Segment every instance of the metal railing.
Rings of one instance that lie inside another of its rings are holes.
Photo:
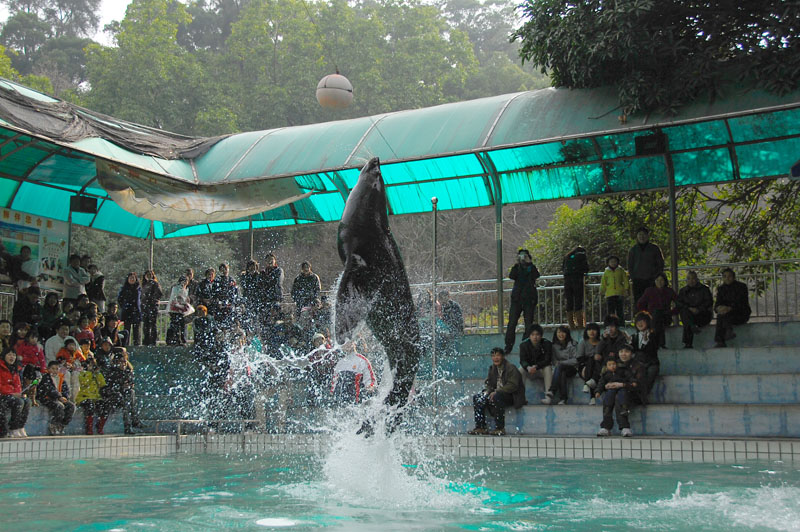
[[[729,267],[736,272],[737,279],[745,283],[748,287],[752,312],[751,321],[787,321],[800,320],[800,259],[787,259],[737,263],[725,263],[680,267],[677,292],[685,283],[686,271],[695,270],[701,282],[709,286],[714,294],[722,279],[721,271]],[[493,333],[503,328],[508,316],[506,311],[502,317],[498,315],[496,279],[458,281],[437,281],[437,290],[447,289],[453,299],[461,306],[465,321],[465,332],[469,334]],[[567,317],[563,302],[564,290],[562,275],[543,275],[538,281],[538,302],[535,321],[543,326],[554,326],[566,323]],[[584,306],[587,322],[601,322],[606,313],[604,299],[600,292],[600,280],[603,272],[588,273],[585,288]],[[10,319],[15,298],[14,287],[0,284],[0,319]],[[165,340],[169,319],[166,300],[159,303],[159,314],[157,325],[161,343]],[[504,278],[503,287],[504,309],[508,309],[513,281]],[[411,285],[416,296],[432,288],[430,283]],[[626,300],[626,318],[630,319],[633,315],[634,303],[629,296]],[[192,337],[191,322],[188,326],[188,340]],[[288,308],[292,305],[287,301],[284,306]],[[335,299],[335,294],[328,294],[330,298]]]

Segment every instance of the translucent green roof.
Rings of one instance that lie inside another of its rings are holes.
[[[4,207],[66,221],[69,196],[79,192],[101,198],[98,215],[73,215],[73,223],[142,238],[148,236],[151,218],[156,239],[249,229],[249,217],[255,229],[339,220],[350,188],[354,185],[361,165],[370,157],[380,156],[391,214],[430,212],[430,197],[437,196],[440,211],[494,205],[499,197],[504,204],[573,198],[665,188],[668,180],[664,155],[636,156],[634,137],[660,130],[666,135],[678,187],[747,179],[785,176],[800,151],[800,92],[781,97],[760,91],[730,90],[727,99],[688,105],[676,116],[648,115],[620,123],[616,93],[610,89],[572,90],[551,88],[356,119],[238,134],[222,139],[202,155],[192,159],[168,159],[136,153],[103,138],[86,138],[73,142],[56,142],[0,118],[0,203]],[[47,97],[1,79],[0,86],[23,92],[32,99]]]

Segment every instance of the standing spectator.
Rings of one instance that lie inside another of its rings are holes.
[[[526,404],[524,381],[516,367],[506,360],[504,350],[496,346],[491,352],[492,364],[489,368],[484,390],[473,397],[475,428],[468,432],[473,435],[488,434],[500,436],[505,435],[505,408],[511,406],[519,408]],[[487,432],[485,412],[487,407],[495,419],[495,431]]]
[[[65,427],[71,422],[76,406],[69,400],[70,394],[69,386],[64,374],[60,373],[60,362],[53,360],[48,363],[48,372],[43,375],[38,387],[37,398],[40,403],[47,408],[50,414],[50,420],[48,428],[48,435],[63,435]]]
[[[80,265],[84,270],[88,271],[88,268],[91,263],[91,256],[87,254],[85,254],[80,257]]]
[[[586,249],[579,245],[566,256],[563,261],[562,268],[564,279],[564,297],[566,301],[566,309],[569,327],[573,329],[585,327],[584,298],[584,288],[586,276],[589,272]]]
[[[13,347],[13,327],[10,321],[4,319],[0,321],[0,349],[4,349]]]
[[[146,270],[144,274],[141,289],[141,301],[143,328],[143,345],[156,345],[158,333],[157,328],[158,308],[159,302],[163,296],[163,292],[156,275],[153,270]]]
[[[111,364],[105,373],[106,386],[103,388],[104,398],[106,402],[107,416],[114,410],[122,410],[124,434],[134,434],[133,428],[141,427],[136,411],[133,367],[127,359],[127,353],[124,348],[115,348]]]
[[[291,294],[296,306],[295,313],[295,318],[299,319],[304,309],[314,309],[319,306],[321,290],[321,285],[320,278],[312,271],[310,262],[305,261],[300,264],[301,270],[300,274],[294,279]]]
[[[240,276],[241,296],[244,308],[243,313],[243,327],[248,334],[252,334],[256,329],[258,320],[263,309],[262,305],[261,288],[262,279],[259,270],[259,266],[257,261],[251,259],[247,262],[245,270]]]
[[[216,275],[216,270],[213,268],[209,268],[205,270],[205,275],[204,279],[200,281],[195,292],[197,304],[201,304],[206,306],[210,315],[215,315],[216,310],[213,304],[214,296],[214,282]]]
[[[172,287],[168,304],[168,308],[170,320],[166,336],[166,341],[167,345],[186,345],[186,331],[185,316],[192,313],[192,307],[189,301],[189,296],[187,288],[188,280],[186,276],[182,275],[178,278],[178,282]]]
[[[88,266],[89,280],[85,286],[86,293],[91,301],[97,304],[98,312],[103,313],[106,311],[106,304],[107,298],[104,289],[105,278],[103,274],[96,265],[91,264]]]
[[[529,337],[520,344],[520,362],[523,381],[527,378],[532,380],[541,377],[544,383],[544,390],[549,391],[552,383],[553,370],[552,366],[553,350],[552,342],[543,338],[543,330],[540,325],[535,324],[531,326]]]
[[[505,354],[511,353],[515,342],[516,334],[516,328],[520,315],[524,315],[525,332],[529,331],[534,321],[534,314],[538,300],[538,295],[535,282],[541,276],[538,270],[532,262],[532,257],[528,249],[519,249],[516,263],[510,270],[509,276],[514,282],[511,294],[511,300],[509,312],[509,317],[505,339]]]
[[[637,303],[648,287],[654,286],[655,279],[657,275],[663,272],[664,266],[664,261],[661,249],[656,245],[649,242],[649,231],[646,227],[642,227],[637,230],[636,237],[637,242],[630,250],[628,254],[628,271],[632,280],[634,301]]]
[[[29,246],[23,245],[20,249],[20,254],[13,257],[9,265],[10,275],[18,291],[24,290],[33,284],[37,283],[38,273],[38,260],[32,258],[32,251]]]
[[[63,295],[62,299],[66,302],[75,302],[79,296],[86,293],[85,284],[91,280],[89,274],[85,269],[80,266],[81,258],[76,253],[69,256],[69,264],[63,269],[64,282]]]
[[[229,268],[227,263],[223,263],[219,265],[218,275],[214,279],[212,304],[216,307],[214,317],[219,327],[227,328],[233,325],[233,307],[238,304],[239,292],[235,281],[229,274]]]
[[[677,296],[677,306],[683,326],[683,333],[682,340],[685,348],[692,348],[694,335],[699,328],[709,324],[712,318],[713,298],[710,289],[705,285],[699,282],[696,271],[688,271],[687,276],[687,283],[679,292]]]
[[[746,323],[749,319],[751,313],[747,285],[736,280],[734,271],[727,267],[722,273],[724,282],[718,287],[715,308],[717,315],[717,320],[715,334],[715,347],[725,347],[727,340],[736,337],[732,326]]]
[[[128,333],[128,340],[132,345],[137,346],[141,344],[141,325],[142,319],[141,296],[141,287],[136,272],[130,272],[127,276],[118,294],[117,301],[120,307],[121,313],[121,318]]]
[[[552,343],[552,365],[554,368],[552,382],[550,388],[546,391],[546,395],[542,402],[544,404],[551,404],[554,400],[560,405],[565,405],[568,397],[568,388],[569,378],[577,374],[577,346],[571,336],[570,329],[566,326],[560,325],[554,333]]]
[[[104,434],[104,428],[107,418],[107,413],[101,393],[106,384],[105,378],[99,370],[96,362],[92,357],[86,360],[85,369],[79,376],[80,388],[75,400],[76,404],[82,408],[84,415],[84,430],[86,435],[92,435],[94,427],[94,417],[97,416],[96,432],[100,435]]]
[[[655,279],[655,286],[648,287],[637,303],[637,310],[648,312],[653,318],[653,325],[655,330],[656,338],[659,347],[666,347],[666,341],[665,328],[671,324],[673,314],[677,312],[676,307],[677,296],[674,290],[670,287],[665,273],[659,273]]]
[[[263,301],[262,307],[265,309],[274,304],[280,304],[283,300],[283,291],[284,273],[283,269],[278,266],[276,257],[271,253],[266,256],[264,268],[261,273],[261,289]]]
[[[619,258],[616,256],[610,256],[607,260],[607,265],[601,279],[601,293],[606,300],[607,310],[607,314],[615,316],[624,322],[624,298],[629,293],[630,285],[628,274],[626,270],[619,265]]]
[[[448,290],[441,290],[439,293],[439,301],[442,306],[442,319],[447,329],[450,336],[454,337],[463,335],[464,329],[464,323],[463,312],[459,304],[451,298]]]
[[[187,279],[187,284],[186,286],[189,298],[189,302],[194,306],[198,305],[197,304],[196,297],[196,293],[198,286],[198,282],[194,278],[194,270],[191,268],[187,268],[184,273],[184,274]]]
[[[18,298],[13,308],[12,317],[12,322],[17,323],[23,322],[30,324],[31,327],[38,329],[42,316],[42,310],[39,301],[41,293],[39,287],[34,285],[29,287],[22,292],[19,293]]]
[[[28,437],[24,429],[31,404],[29,400],[22,395],[22,388],[19,374],[20,370],[17,360],[17,354],[12,350],[4,348],[0,362],[0,438],[4,438],[9,435],[14,438]],[[10,414],[10,419],[7,425],[6,414]]]
[[[371,394],[376,390],[376,382],[372,367],[368,359],[363,355],[357,352],[355,343],[348,339],[342,347],[343,356],[334,366],[330,389],[335,401],[340,404],[356,404],[362,402],[364,395],[362,391]]]

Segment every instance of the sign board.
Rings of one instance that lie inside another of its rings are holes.
[[[63,269],[67,265],[69,228],[68,223],[60,221],[19,212],[8,209],[0,209],[0,240],[8,253],[13,256],[19,255],[22,247],[27,245],[31,250],[31,258],[22,264],[22,270],[38,279],[40,287],[44,290],[54,290],[61,291],[63,287]]]

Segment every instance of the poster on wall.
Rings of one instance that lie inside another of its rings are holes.
[[[68,251],[68,238],[69,228],[68,223],[6,209],[0,209],[0,239],[7,255],[15,265],[3,264],[0,282],[11,284],[10,269],[15,267],[26,274],[37,279],[40,287],[44,290],[61,290],[63,286],[63,268],[67,265]],[[22,287],[29,283],[22,282]]]

